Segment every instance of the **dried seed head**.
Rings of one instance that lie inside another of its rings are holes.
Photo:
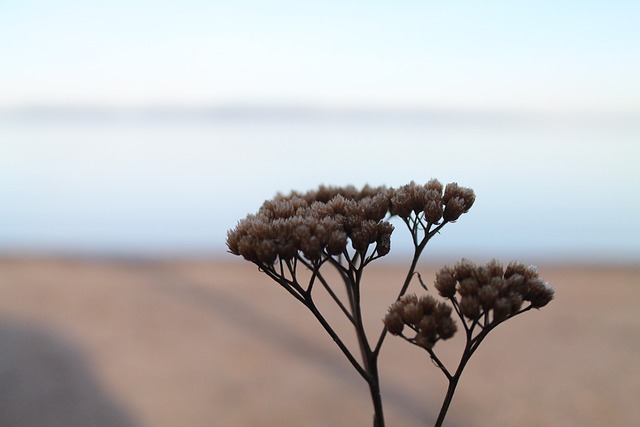
[[[492,277],[491,273],[488,267],[486,266],[477,266],[473,273],[473,278],[478,282],[479,286],[483,286],[489,283]]]
[[[409,294],[402,297],[389,307],[388,313],[383,320],[389,332],[396,335],[401,333],[405,324],[417,333],[413,339],[414,343],[425,348],[432,348],[435,343],[440,339],[447,339],[452,337],[456,331],[456,326],[451,316],[452,311],[451,307],[443,303],[437,302],[433,297],[428,294],[418,298],[413,294]]]
[[[540,308],[546,305],[553,299],[555,291],[547,283],[540,279],[536,278],[527,282],[527,290],[523,296],[524,300],[530,301],[534,308]]]
[[[504,269],[502,265],[498,260],[494,259],[492,259],[486,266],[488,270],[491,277],[498,277],[502,278],[504,274]]]
[[[402,319],[405,324],[412,325],[417,325],[422,319],[423,314],[421,308],[418,303],[411,302],[404,305],[401,313]]]
[[[447,202],[443,214],[443,218],[445,221],[452,222],[456,221],[465,211],[464,199],[460,197],[454,197]]]
[[[435,286],[441,296],[457,301],[459,295],[459,307],[462,314],[469,319],[476,320],[485,313],[493,312],[493,322],[501,321],[520,312],[525,301],[530,302],[530,307],[539,308],[547,304],[553,299],[554,291],[548,284],[538,277],[537,267],[529,266],[513,261],[503,270],[502,266],[497,260],[493,260],[485,265],[477,266],[464,258],[452,268],[446,266],[436,273]]]
[[[438,195],[442,195],[443,189],[443,185],[436,179],[431,179],[424,186],[426,190],[431,191],[440,194]]]
[[[443,217],[446,221],[455,221],[464,213],[468,212],[475,201],[475,194],[470,188],[460,187],[456,182],[448,184],[445,188],[442,199],[445,205]]]
[[[402,333],[404,327],[404,323],[400,314],[395,310],[390,309],[386,316],[384,317],[383,322],[390,333],[394,335],[398,335]]]
[[[478,290],[478,299],[484,310],[487,311],[493,308],[499,295],[499,292],[497,286],[485,286]]]
[[[304,193],[292,192],[287,196],[279,194],[272,200],[265,201],[256,215],[248,215],[245,219],[238,222],[236,228],[227,232],[227,245],[230,252],[260,265],[274,263],[277,259],[288,260],[301,255],[309,260],[315,260],[344,253],[349,239],[356,250],[366,251],[371,244],[376,244],[375,249],[378,256],[386,255],[390,250],[390,238],[393,228],[389,223],[381,221],[389,212],[390,196],[386,187],[375,187],[365,186],[361,191],[352,186],[342,187],[321,186],[317,190]]]
[[[390,252],[391,244],[391,235],[394,229],[394,227],[391,223],[387,222],[381,222],[377,224],[376,237],[376,251],[379,256],[384,256]]]
[[[457,263],[454,267],[456,280],[461,281],[467,278],[472,277],[476,267],[474,263],[468,260],[469,259],[463,259]]]
[[[455,295],[456,291],[456,286],[455,271],[449,267],[445,267],[438,272],[436,274],[435,286],[441,296],[447,298],[451,298]]]
[[[477,320],[480,316],[481,312],[481,308],[480,303],[477,296],[473,295],[466,295],[461,298],[459,306],[462,314],[466,317],[472,320]]]
[[[415,189],[416,184],[412,181],[412,182],[393,191],[393,194],[390,199],[391,209],[391,213],[405,219],[409,217],[413,211],[413,209],[415,198]]]
[[[501,321],[507,318],[511,313],[511,306],[510,302],[508,298],[500,298],[496,300],[493,311],[493,322]]]
[[[460,284],[458,288],[458,293],[462,296],[473,296],[477,295],[480,287],[476,279],[472,277],[471,277],[460,280]]]
[[[514,274],[519,274],[523,276],[525,276],[526,266],[523,264],[517,261],[511,261],[507,266],[506,271],[505,269],[504,277],[507,278],[511,277]]]
[[[428,200],[424,209],[424,213],[425,219],[429,222],[427,223],[435,224],[439,223],[443,216],[443,204],[441,200]]]

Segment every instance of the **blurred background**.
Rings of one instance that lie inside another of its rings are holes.
[[[482,5],[466,1],[445,5],[434,2],[198,2],[61,2],[20,1],[0,5],[0,152],[0,252],[5,253],[55,253],[121,256],[189,255],[224,255],[226,231],[278,192],[305,191],[321,185],[401,185],[435,178],[475,188],[478,204],[434,245],[434,253],[474,256],[486,254],[634,262],[640,260],[639,197],[634,190],[640,182],[640,81],[639,32],[635,24],[640,8],[634,1],[588,2],[580,6],[554,2],[496,2]]]
[[[470,365],[451,410],[448,426],[631,426],[637,424],[640,388],[638,299],[640,295],[640,78],[639,1],[528,2],[342,1],[84,1],[0,0],[0,426],[313,426],[370,425],[371,411],[364,384],[304,309],[254,268],[226,253],[226,231],[278,192],[305,191],[324,185],[401,185],[435,178],[473,188],[478,196],[473,209],[431,241],[421,271],[426,283],[432,283],[436,262],[464,257],[482,262],[494,257],[539,264],[542,276],[557,288],[556,301],[496,332]],[[444,392],[443,378],[425,356],[398,340],[388,339],[382,358],[389,425],[420,426],[432,424]],[[394,232],[391,252],[367,278],[365,318],[372,331],[380,331],[380,318],[396,295],[410,245],[402,229]],[[456,357],[455,345],[441,347],[446,357]]]

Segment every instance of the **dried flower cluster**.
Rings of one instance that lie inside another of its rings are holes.
[[[405,219],[413,213],[417,215],[424,213],[424,217],[428,223],[437,224],[442,219],[448,222],[452,222],[456,220],[464,213],[468,212],[475,200],[475,195],[472,189],[458,186],[456,182],[448,184],[443,192],[443,185],[437,180],[433,179],[423,186],[418,185],[413,182],[391,191],[391,213]]]
[[[436,273],[435,287],[444,301],[440,301],[428,294],[420,297],[406,293],[414,277],[419,275],[416,270],[421,255],[427,244],[446,224],[457,220],[472,207],[476,198],[473,190],[451,183],[444,186],[433,178],[422,186],[413,182],[398,188],[376,187],[322,187],[305,193],[292,192],[264,202],[256,214],[249,215],[227,233],[227,244],[230,252],[255,264],[310,311],[369,387],[374,411],[373,427],[381,427],[385,425],[378,366],[380,352],[386,336],[390,333],[426,350],[432,360],[446,376],[449,386],[435,425],[441,427],[465,366],[487,334],[503,321],[533,308],[543,307],[553,299],[554,291],[538,275],[537,269],[513,261],[505,268],[495,260],[479,267],[465,259],[450,267],[445,267]],[[393,216],[399,217],[410,232],[414,248],[412,260],[395,302],[390,306],[377,340],[372,341],[367,333],[362,307],[362,281],[364,270],[370,261],[389,254],[394,227],[386,220]],[[456,370],[449,370],[433,349],[436,343],[454,336],[458,327],[453,319],[454,312],[460,320],[467,340]],[[316,289],[329,296],[343,315],[342,320],[352,325],[358,345],[359,357],[349,343],[344,340],[315,301]],[[333,269],[344,286],[344,292],[336,292],[325,269]]]
[[[347,241],[350,240],[353,248],[359,251],[366,251],[371,244],[376,243],[375,250],[379,256],[386,255],[390,249],[390,237],[394,227],[382,219],[388,214],[389,202],[385,188],[374,188],[366,187],[360,192],[351,187],[344,188],[322,187],[318,190],[304,194],[293,193],[287,197],[280,195],[271,201],[266,201],[255,215],[251,215],[239,222],[235,230],[229,232],[227,242],[230,252],[260,264],[273,264],[277,258],[289,261],[300,253],[308,260],[317,260],[324,256],[341,255],[347,248]]]
[[[441,302],[437,302],[431,295],[425,295],[419,298],[414,294],[410,294],[402,297],[391,306],[383,321],[390,333],[394,335],[402,335],[405,324],[416,333],[415,337],[407,339],[422,347],[429,349],[440,339],[447,339],[452,337],[455,333],[457,329],[454,321],[451,316],[452,310],[450,306]]]
[[[344,254],[350,240],[352,249],[363,254],[374,244],[374,252],[379,256],[385,256],[390,250],[390,237],[394,227],[383,219],[389,215],[397,215],[406,220],[412,214],[423,217],[430,224],[455,221],[472,206],[475,196],[472,190],[450,182],[445,189],[440,182],[434,179],[423,185],[412,183],[399,188],[373,187],[366,186],[361,191],[352,186],[342,187],[321,187],[317,190],[304,193],[293,192],[287,196],[279,195],[272,200],[266,201],[255,215],[250,215],[239,222],[234,230],[228,231],[227,242],[230,252],[258,264],[272,264],[278,259],[285,261],[290,260],[301,254],[308,260],[315,261],[324,257]]]
[[[434,363],[439,367],[449,382],[447,393],[435,426],[441,427],[464,368],[481,343],[491,330],[504,321],[533,308],[540,308],[546,305],[553,299],[554,290],[539,277],[537,268],[513,261],[505,268],[495,259],[484,265],[478,266],[464,258],[453,267],[445,267],[436,273],[435,286],[440,295],[449,300],[451,306],[444,302],[438,302],[429,294],[419,298],[414,295],[403,296],[391,306],[383,321],[389,332],[425,349]],[[455,370],[449,370],[435,352],[433,348],[437,340],[451,338],[456,331],[456,326],[451,316],[453,309],[462,323],[466,338],[466,342],[459,364]],[[416,333],[412,338],[402,333],[406,325]]]
[[[545,306],[552,300],[554,293],[553,289],[539,277],[537,268],[513,261],[505,269],[498,261],[493,260],[485,265],[478,266],[467,260],[462,260],[453,267],[444,267],[436,275],[435,287],[442,296],[451,300],[456,304],[461,314],[473,321],[492,312],[491,322],[499,322],[519,312],[525,301],[530,303],[532,308],[539,308]]]

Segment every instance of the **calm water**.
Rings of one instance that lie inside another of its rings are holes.
[[[629,121],[535,119],[531,118],[376,114],[299,115],[282,112],[278,114],[150,115],[53,115],[0,116],[0,253],[41,252],[114,255],[223,254],[226,230],[277,192],[312,189],[320,184],[363,184],[399,186],[412,180],[424,182],[432,177],[474,188],[478,200],[469,213],[444,229],[430,247],[433,255],[484,258],[495,256],[543,259],[559,257],[640,261],[639,183],[640,125]],[[393,250],[401,252],[409,246],[397,230]]]

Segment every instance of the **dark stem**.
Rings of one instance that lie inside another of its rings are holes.
[[[447,376],[449,383],[447,391],[438,417],[434,427],[441,427],[443,423],[448,410],[452,401],[455,391],[464,368],[477,347],[477,345],[474,347],[470,338],[470,333],[467,336],[467,343],[458,367],[453,376],[447,375],[448,373],[443,370]]]
[[[377,355],[370,352],[369,357],[369,361],[366,365],[370,375],[370,379],[368,382],[372,401],[374,408],[374,414],[373,427],[384,427],[385,425],[379,379],[377,367]]]
[[[409,270],[406,275],[405,280],[396,300],[400,299],[406,292],[410,283],[412,279],[419,260],[422,252],[427,243],[428,239],[425,238],[421,243],[415,246],[414,254]],[[381,332],[378,341],[374,350],[375,355],[379,353],[387,333],[387,328],[385,327]]]
[[[473,336],[474,327],[479,324],[475,322],[472,326],[466,329],[466,343],[464,351],[458,366],[452,377],[444,368],[443,370],[449,381],[448,389],[443,402],[438,418],[434,427],[441,427],[451,403],[457,386],[463,371],[471,357],[475,352],[482,341],[497,324],[485,325],[486,327],[474,337]],[[460,314],[460,317],[464,323],[464,317]]]
[[[360,288],[364,265],[356,267],[354,263],[349,268],[353,270],[352,278],[353,302],[353,317],[355,320],[355,327],[364,365],[364,368],[369,375],[367,381],[369,388],[374,409],[374,427],[384,427],[385,423],[384,418],[378,370],[377,366],[378,354],[372,350],[367,337],[362,316],[361,295],[361,286]]]
[[[305,301],[305,305],[312,313],[344,354],[352,365],[365,380],[369,383],[370,381],[370,374],[360,365],[351,352],[333,329],[322,315],[313,302],[309,295]]]
[[[449,380],[449,384],[446,395],[444,400],[437,420],[434,427],[440,427],[442,426],[447,412],[454,395],[456,387],[458,383],[459,377],[453,377]]]
[[[327,283],[325,287],[336,302],[351,321],[354,326],[362,360],[362,365],[356,363],[350,351],[347,356],[367,383],[369,388],[374,411],[374,427],[384,427],[385,425],[377,364],[377,353],[372,351],[365,332],[360,299],[360,285],[365,262],[365,255],[357,251],[352,257],[345,251],[340,259],[329,257],[329,263],[335,267],[343,280],[348,298],[348,306],[342,305],[339,301]],[[325,285],[324,278],[318,273],[321,282]],[[328,331],[328,325],[322,324]],[[341,348],[346,355],[346,348]],[[348,307],[350,312],[346,311]],[[344,265],[341,260],[345,261]]]

